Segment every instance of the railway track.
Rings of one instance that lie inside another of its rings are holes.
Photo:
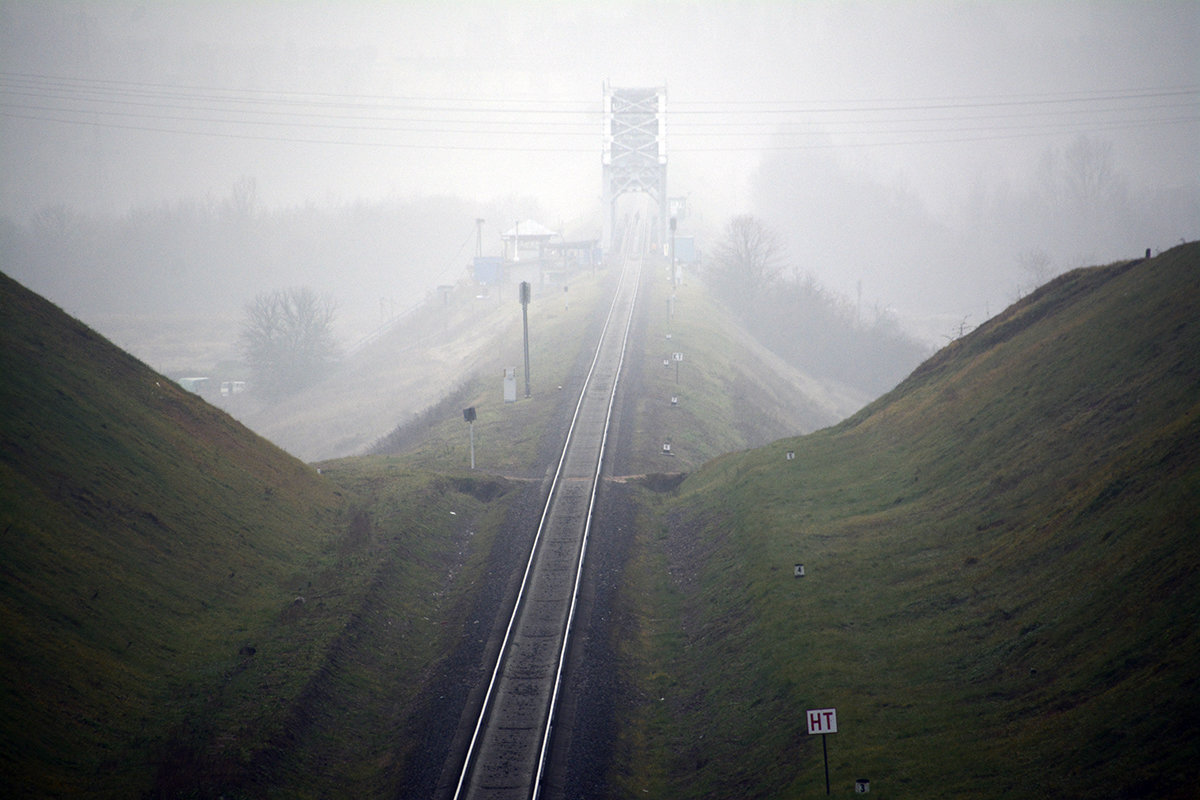
[[[529,800],[540,796],[552,740],[583,567],[616,392],[632,322],[642,263],[640,254],[623,257],[621,276],[575,409],[550,486],[521,584],[462,764],[454,795],[455,800]]]

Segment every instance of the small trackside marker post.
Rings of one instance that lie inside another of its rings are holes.
[[[826,794],[830,795],[830,784],[827,745],[827,735],[831,733],[837,733],[837,726],[836,709],[832,708],[812,709],[807,711],[807,730],[810,735],[820,733],[822,737],[826,790]]]

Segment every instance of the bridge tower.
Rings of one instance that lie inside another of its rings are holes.
[[[641,192],[649,195],[658,213],[651,229],[661,250],[667,235],[667,162],[665,130],[666,110],[666,87],[613,89],[606,81],[604,85],[604,148],[602,156],[604,218],[603,243],[606,248],[612,248],[617,199],[624,193]]]

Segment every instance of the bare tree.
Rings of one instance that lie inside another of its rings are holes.
[[[1112,143],[1080,135],[1063,149],[1051,148],[1043,152],[1037,167],[1038,193],[1049,212],[1070,220],[1094,222],[1115,209],[1124,201],[1125,188],[1123,180],[1114,163]]]
[[[249,176],[242,176],[232,186],[230,196],[222,202],[222,212],[227,220],[240,224],[248,224],[259,210],[259,205],[256,179]]]
[[[740,215],[731,219],[726,228],[725,238],[715,245],[712,261],[712,269],[718,284],[732,299],[751,302],[766,291],[779,279],[782,272],[782,249],[774,232],[767,228],[755,217],[748,215]]]
[[[337,359],[337,348],[331,332],[336,304],[327,296],[320,296],[310,288],[300,287],[260,294],[246,308],[246,317],[241,333],[240,343],[245,358],[251,369],[255,383],[269,396],[276,397],[293,392],[316,381]]]
[[[1118,178],[1113,163],[1111,142],[1094,140],[1081,134],[1064,151],[1064,165],[1063,178],[1068,193],[1080,213],[1091,216],[1117,193]]]
[[[1032,283],[1031,289],[1035,289],[1043,284],[1053,276],[1052,262],[1050,257],[1044,250],[1025,250],[1018,255],[1017,260],[1022,272],[1029,276]]]

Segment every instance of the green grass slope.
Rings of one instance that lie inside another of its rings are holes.
[[[0,627],[4,712],[0,717],[4,781],[11,796],[106,795],[148,788],[165,734],[190,714],[193,685],[235,668],[257,629],[294,601],[293,576],[336,535],[343,501],[315,471],[295,461],[2,275],[0,342],[0,527],[4,557],[0,564]]]
[[[851,794],[856,777],[870,778],[872,792],[889,797],[1194,797],[1200,773],[1200,411],[1200,245],[1193,242],[1146,261],[1080,270],[1062,276],[932,357],[893,391],[834,428],[712,461],[669,495],[646,495],[638,541],[626,570],[620,650],[633,711],[623,727],[612,796],[703,797],[815,797],[825,794],[821,740],[805,733],[805,709],[836,707],[840,731],[827,740],[834,793]],[[806,577],[792,577],[795,563],[805,563]]]
[[[869,399],[865,394],[826,378],[815,377],[788,365],[749,335],[700,276],[690,274],[677,287],[672,285],[665,265],[653,263],[644,270],[641,290],[639,325],[627,358],[623,382],[628,416],[618,421],[631,429],[627,452],[619,454],[619,468],[630,474],[689,471],[722,454],[763,445],[780,437],[813,431],[838,421],[861,408]],[[670,444],[670,456],[663,456],[663,444]]]
[[[615,270],[602,270],[596,275],[579,274],[571,280],[568,293],[553,285],[541,287],[528,306],[530,353],[530,398],[525,397],[524,355],[521,308],[511,287],[503,314],[513,325],[490,331],[463,326],[444,347],[446,353],[458,354],[473,350],[474,356],[463,357],[456,372],[420,367],[413,377],[435,388],[442,399],[414,414],[393,416],[400,424],[374,442],[371,453],[402,454],[406,464],[439,471],[460,469],[470,464],[470,433],[461,412],[469,405],[477,410],[474,426],[477,470],[539,480],[548,464],[538,448],[548,437],[555,442],[573,392],[577,395],[617,279]],[[503,395],[504,368],[517,367],[517,402],[505,402]],[[403,394],[404,383],[386,383],[384,391]]]
[[[573,282],[569,301],[547,294],[531,311],[533,399],[503,403],[497,368],[487,380],[471,367],[456,391],[396,438],[398,454],[305,465],[4,276],[0,276],[0,526],[3,558],[0,562],[0,788],[6,796],[318,797],[330,794],[393,796],[437,778],[428,743],[435,698],[471,683],[455,664],[474,661],[493,622],[479,611],[494,608],[508,575],[499,567],[527,527],[519,518],[547,467],[582,380],[615,275],[602,274]],[[661,265],[650,271],[636,338],[634,377],[624,385],[636,410],[625,423],[634,446],[624,466],[643,471],[661,470],[658,443],[671,424],[687,429],[671,467],[687,469],[714,455],[831,421],[857,403],[795,376],[773,374],[760,350],[742,337],[698,285],[680,293],[674,320],[664,315],[667,286]],[[688,347],[679,409],[666,403],[669,376],[655,364],[669,322],[676,345]],[[520,363],[520,341],[508,331],[490,347],[496,365]],[[475,404],[478,471],[468,472],[467,433],[459,409]],[[739,396],[727,401],[721,394],[735,383]]]
[[[664,259],[650,258],[643,271],[637,311],[619,392],[627,399],[617,423],[624,431],[611,468],[621,475],[686,472],[721,454],[760,445],[783,436],[827,426],[861,408],[867,399],[862,393],[831,381],[815,378],[790,367],[748,336],[698,277],[673,290]],[[475,433],[477,467],[482,471],[522,477],[539,477],[546,466],[535,448],[549,432],[565,428],[569,403],[576,399],[594,353],[595,340],[611,301],[615,273],[602,272],[598,278],[581,277],[571,282],[569,311],[553,297],[530,303],[532,397],[526,400],[519,377],[517,403],[503,402],[500,377],[502,364],[522,364],[521,335],[491,342],[494,368],[484,377],[477,371],[442,402],[386,436],[377,444],[378,452],[403,454],[406,463],[437,470],[455,469],[469,463],[469,437],[460,410],[471,405],[478,411]],[[665,441],[673,445],[669,458],[661,450]],[[683,352],[685,360],[676,365],[672,353]]]
[[[458,644],[472,585],[484,568],[495,520],[509,487],[493,479],[419,474],[385,459],[368,460],[321,475],[119,350],[45,301],[0,274],[0,698],[0,793],[7,797],[318,796],[333,784],[371,796],[395,794],[407,758],[420,744],[424,722],[417,711],[442,659]]]

